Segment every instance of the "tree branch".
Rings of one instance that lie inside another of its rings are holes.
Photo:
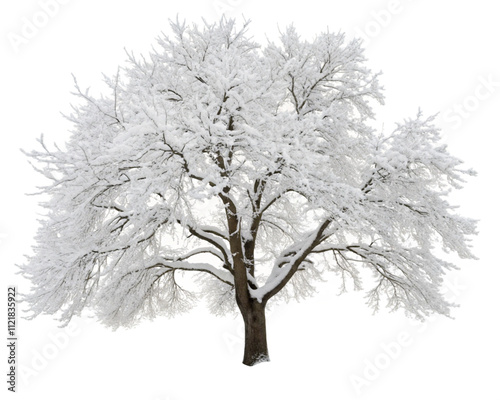
[[[276,260],[274,268],[263,287],[251,291],[252,296],[263,303],[265,303],[276,294],[288,283],[300,266],[315,247],[322,243],[324,238],[323,234],[332,221],[332,219],[328,218],[318,226],[318,228],[307,236],[302,242],[296,243],[283,251],[281,256]]]
[[[234,279],[232,275],[227,271],[221,270],[208,263],[193,263],[185,261],[180,261],[182,257],[176,260],[171,260],[164,257],[158,257],[152,261],[151,265],[145,268],[156,268],[160,267],[175,270],[193,271],[204,272],[208,273],[212,275],[221,281],[231,286],[234,286]],[[183,257],[184,259],[189,257]]]
[[[234,275],[232,257],[224,242],[220,238],[228,240],[224,235],[214,228],[203,228],[187,225],[188,231],[194,236],[200,239],[213,245],[220,251],[223,258],[224,268]],[[178,220],[177,222],[182,225],[182,221]]]

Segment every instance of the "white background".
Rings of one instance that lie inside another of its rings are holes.
[[[337,296],[339,282],[333,279],[318,288],[319,295],[304,302],[277,306],[269,312],[268,338],[272,362],[249,368],[241,364],[243,345],[240,318],[211,316],[202,306],[188,314],[171,319],[157,319],[130,330],[111,331],[81,318],[63,330],[51,316],[18,321],[18,362],[23,365],[18,374],[17,399],[274,399],[460,399],[465,398],[500,399],[498,380],[500,348],[498,316],[500,271],[496,254],[499,220],[495,195],[499,185],[498,148],[500,93],[499,17],[493,1],[412,0],[356,1],[264,1],[260,0],[132,1],[61,0],[57,8],[44,11],[44,1],[27,0],[0,5],[1,34],[0,91],[1,100],[0,167],[0,235],[2,290],[6,292],[7,285],[15,285],[23,292],[30,286],[15,272],[33,246],[39,199],[24,195],[43,183],[18,149],[33,149],[42,132],[50,142],[65,142],[69,125],[59,114],[70,111],[73,72],[83,87],[91,86],[96,95],[102,87],[100,73],[113,74],[125,58],[124,48],[139,53],[147,53],[161,31],[168,32],[168,19],[180,18],[195,22],[218,20],[221,15],[252,19],[251,32],[258,41],[275,38],[279,29],[293,22],[303,37],[309,38],[326,29],[364,37],[369,68],[382,71],[387,104],[378,111],[380,127],[391,131],[394,122],[415,115],[420,106],[426,115],[440,112],[439,123],[451,151],[480,174],[452,199],[461,206],[461,213],[481,220],[474,248],[479,260],[456,260],[462,269],[448,276],[444,289],[446,296],[462,305],[453,312],[455,319],[436,318],[419,325],[398,313],[381,312],[374,317],[364,304],[362,292]],[[6,392],[7,353],[2,360],[2,391]],[[36,30],[25,28],[34,22]],[[6,323],[2,335],[6,343]]]

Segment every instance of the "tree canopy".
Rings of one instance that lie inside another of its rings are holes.
[[[113,77],[104,77],[110,92],[97,98],[75,83],[75,94],[81,101],[67,117],[75,126],[64,148],[45,146],[29,153],[39,171],[52,182],[41,190],[48,195],[46,216],[41,222],[34,254],[21,269],[34,285],[27,297],[34,315],[59,312],[65,322],[88,306],[102,322],[113,327],[132,325],[142,318],[171,314],[188,309],[196,299],[205,296],[213,313],[222,314],[238,306],[243,315],[256,303],[264,305],[275,296],[285,298],[308,296],[314,292],[314,282],[330,270],[338,274],[343,289],[350,280],[357,289],[366,289],[368,304],[376,310],[383,300],[392,310],[401,307],[419,319],[433,312],[448,315],[450,306],[439,291],[445,272],[456,267],[438,256],[435,250],[441,248],[465,258],[472,257],[468,240],[475,232],[475,222],[460,216],[446,198],[452,189],[458,189],[472,171],[461,169],[461,161],[449,154],[431,117],[417,116],[400,122],[391,133],[377,132],[371,123],[375,116],[370,103],[383,101],[379,78],[366,67],[360,40],[347,41],[344,34],[325,32],[308,41],[301,38],[292,26],[281,33],[279,42],[260,46],[249,37],[247,25],[223,18],[219,23],[198,25],[171,22],[171,34],[158,38],[158,46],[147,58],[128,54],[128,62]],[[374,277],[370,287],[364,287],[360,272],[365,267]],[[184,283],[186,277],[195,276],[200,295]]]

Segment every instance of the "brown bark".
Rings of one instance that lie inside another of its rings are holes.
[[[267,343],[265,311],[265,305],[254,300],[249,303],[248,308],[240,307],[243,316],[245,328],[245,344],[243,364],[250,366],[263,362],[270,361]]]

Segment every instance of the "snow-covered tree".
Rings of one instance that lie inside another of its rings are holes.
[[[470,259],[470,235],[475,234],[475,222],[459,216],[446,199],[451,189],[458,188],[472,172],[460,169],[461,162],[448,153],[431,118],[418,115],[399,124],[391,134],[379,134],[369,125],[374,116],[370,101],[383,102],[378,76],[365,67],[361,43],[357,40],[347,42],[343,34],[326,32],[309,41],[301,39],[293,27],[281,34],[279,43],[260,46],[247,36],[248,22],[239,28],[234,20],[221,19],[220,23],[188,26],[179,22],[171,23],[172,34],[159,38],[157,49],[147,58],[128,54],[128,62],[115,77],[105,77],[110,94],[96,98],[75,83],[77,97],[82,101],[67,118],[75,125],[65,148],[48,148],[41,137],[42,150],[28,153],[39,171],[53,182],[45,187],[47,215],[41,222],[34,254],[21,269],[34,286],[26,298],[34,315],[58,313],[62,321],[68,321],[88,306],[100,321],[113,327],[133,325],[142,318],[183,312],[203,296],[216,315],[239,309],[245,324],[244,365],[269,360],[266,337],[265,306],[272,299],[302,298],[313,293],[315,280],[322,279],[329,270],[337,273],[343,290],[350,281],[357,290],[367,285],[367,303],[376,310],[381,302],[422,319],[432,312],[448,315],[451,306],[439,292],[445,272],[456,266],[437,257],[436,250],[444,249]],[[362,283],[362,269],[373,272]]]

